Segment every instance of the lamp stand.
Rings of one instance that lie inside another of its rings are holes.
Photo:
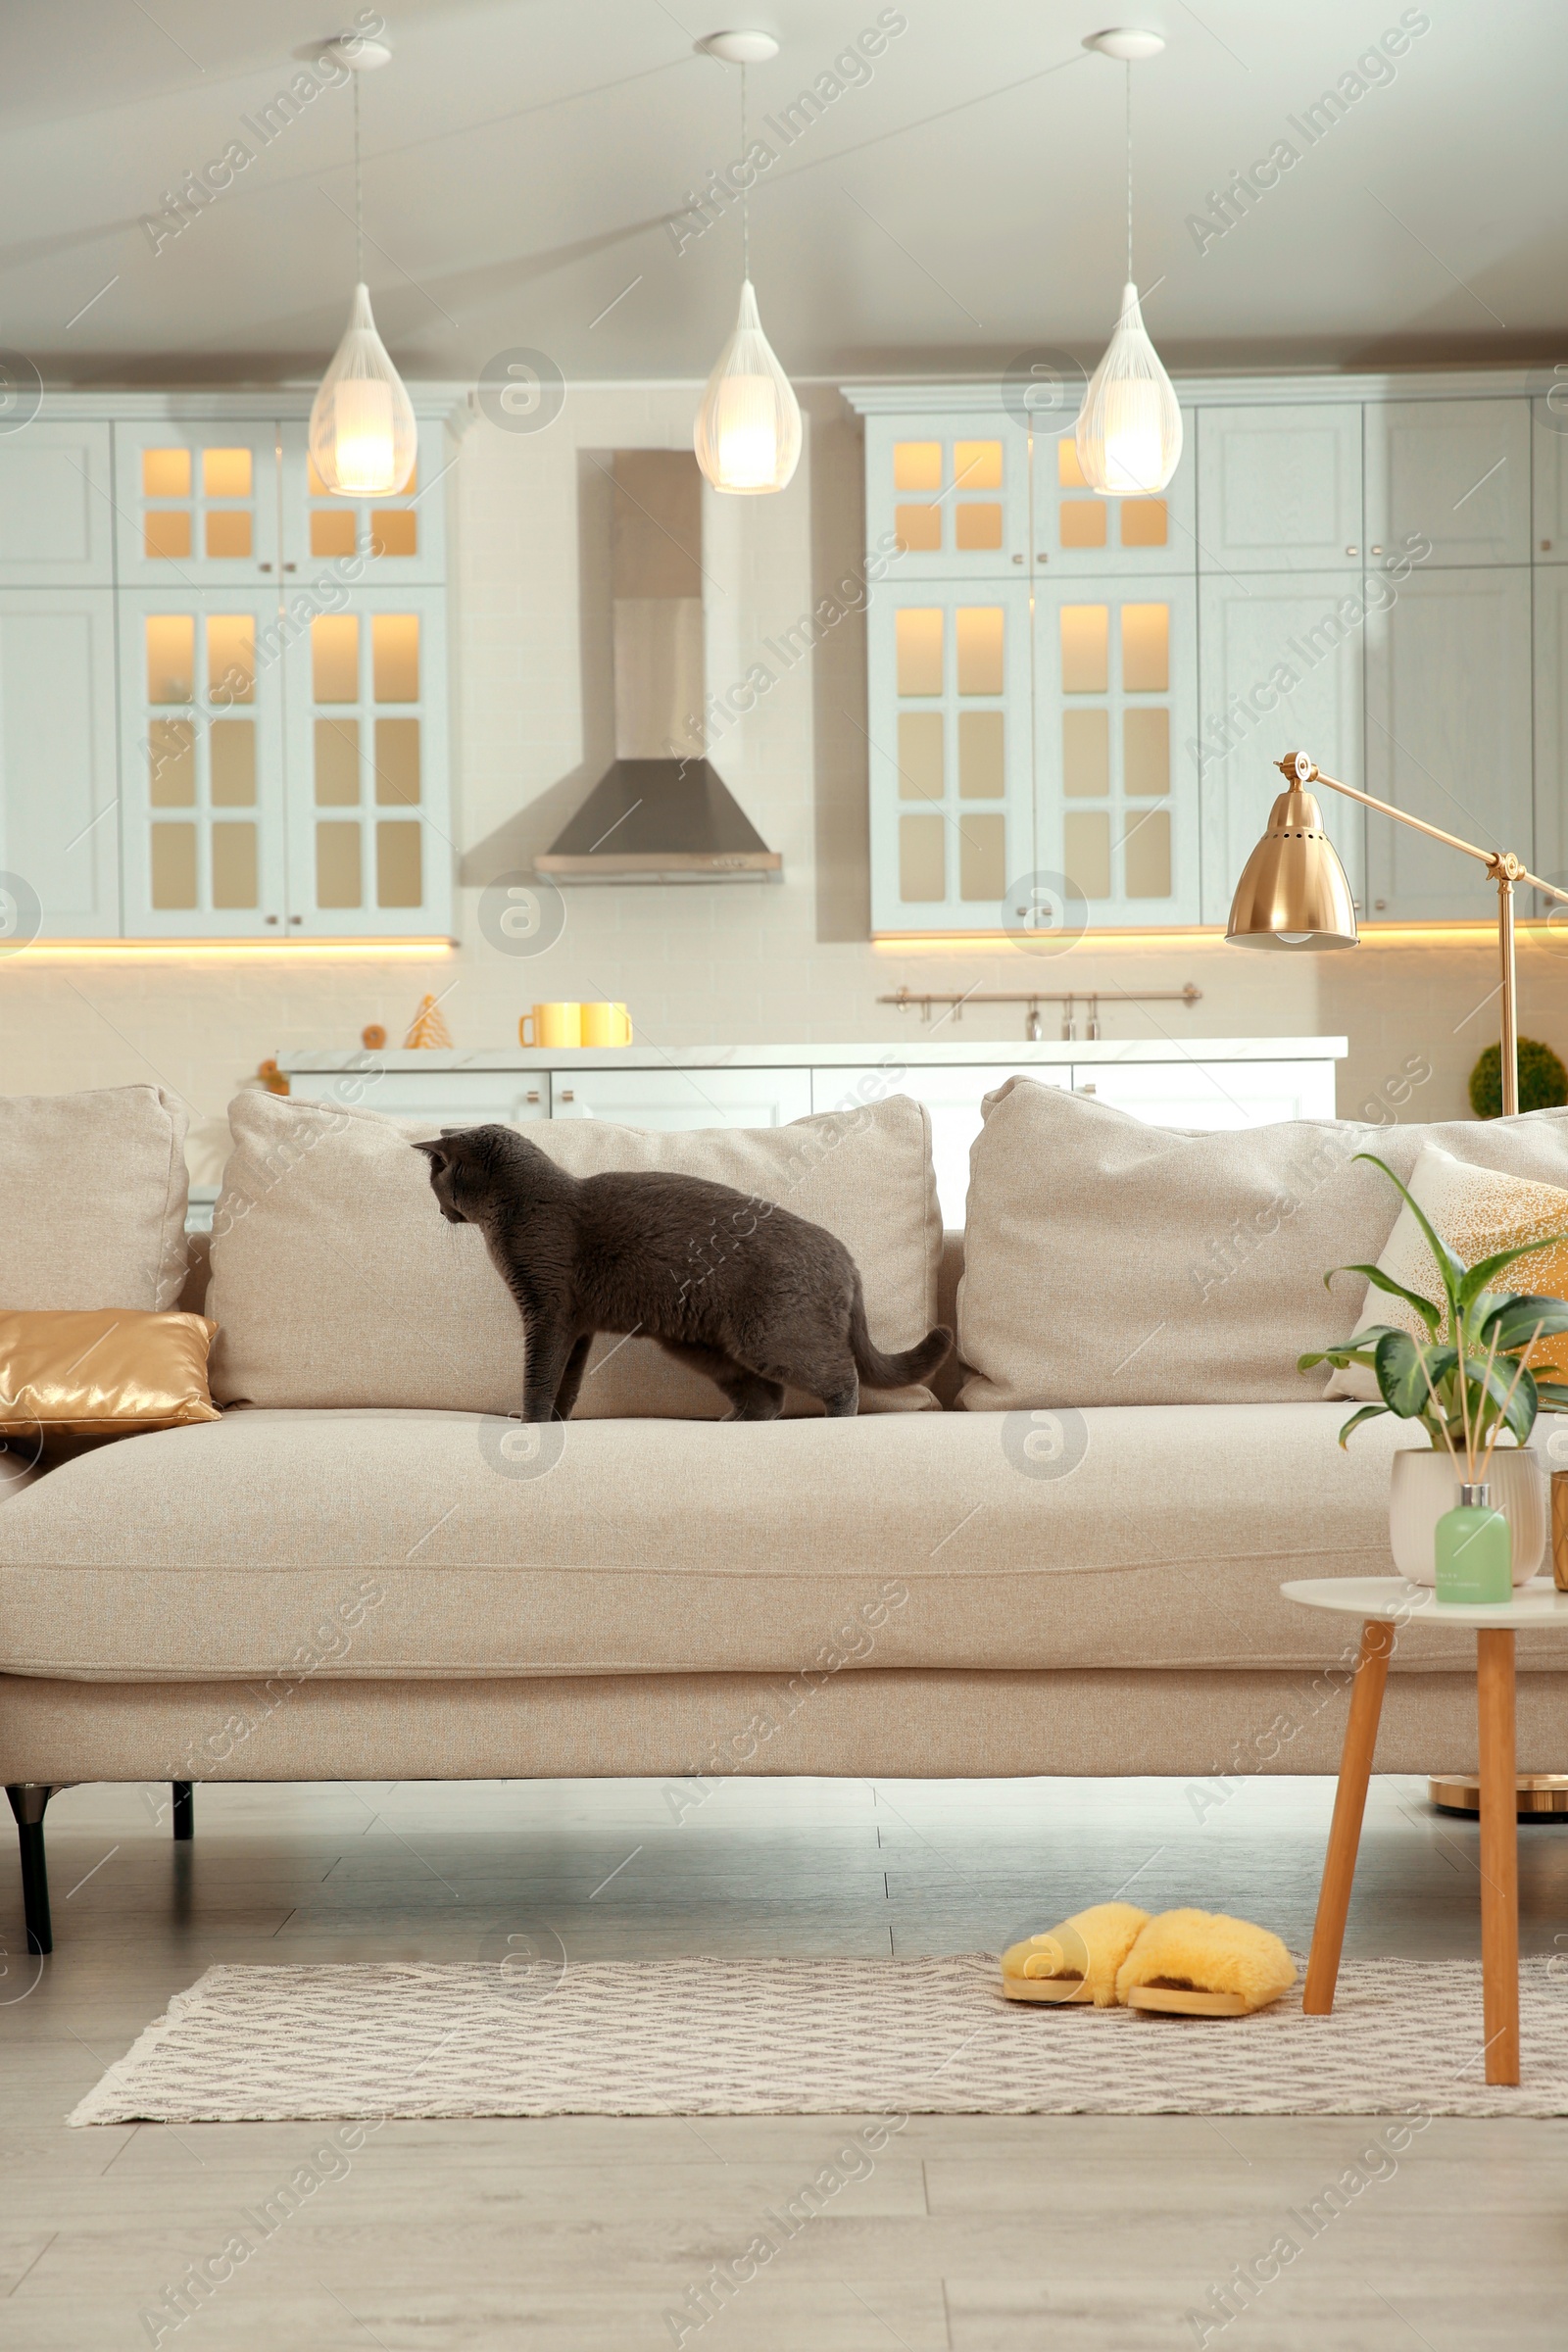
[[[1317,783],[1484,863],[1497,890],[1497,924],[1500,978],[1500,1091],[1502,1115],[1513,1116],[1519,1111],[1515,910],[1515,884],[1524,883],[1560,904],[1568,904],[1568,893],[1531,873],[1512,852],[1487,851],[1321,772],[1305,754],[1287,755],[1277,764],[1293,794]],[[1568,1817],[1568,1775],[1516,1775],[1517,1814],[1523,1820]],[[1442,1810],[1475,1816],[1480,1812],[1479,1781],[1472,1775],[1446,1775],[1429,1780],[1429,1799]]]

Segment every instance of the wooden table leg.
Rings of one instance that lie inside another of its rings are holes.
[[[1341,1764],[1329,1842],[1311,1944],[1303,1997],[1304,2012],[1326,2016],[1332,2010],[1363,1815],[1395,1630],[1388,1621],[1369,1620],[1364,1623]]]
[[[1516,2085],[1520,2080],[1514,1633],[1510,1631],[1478,1631],[1478,1675],[1482,1932],[1487,2082]]]

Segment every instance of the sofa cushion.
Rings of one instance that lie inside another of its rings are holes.
[[[1070,1405],[1287,1401],[1322,1390],[1323,1373],[1298,1374],[1298,1355],[1345,1341],[1357,1321],[1367,1286],[1358,1276],[1323,1286],[1327,1269],[1379,1258],[1401,1204],[1392,1184],[1355,1154],[1375,1152],[1405,1183],[1428,1143],[1480,1165],[1551,1185],[1568,1185],[1568,1110],[1547,1110],[1497,1122],[1370,1127],[1347,1122],[1305,1121],[1200,1135],[1154,1128],[1102,1102],[1015,1078],[986,1100],[984,1126],[973,1147],[957,1347],[973,1373],[962,1393],[966,1408],[993,1411]]]
[[[520,1409],[523,1369],[522,1322],[476,1228],[446,1223],[431,1193],[427,1163],[409,1143],[439,1130],[338,1105],[296,1103],[259,1092],[242,1094],[229,1108],[234,1145],[215,1217],[208,1311],[220,1326],[212,1365],[217,1398],[270,1406],[379,1406],[506,1413]],[[942,1238],[926,1111],[905,1096],[770,1129],[656,1133],[590,1120],[536,1123],[528,1137],[575,1176],[621,1168],[672,1170],[705,1177],[789,1207],[837,1234],[860,1265],[872,1337],[890,1350],[912,1346],[933,1324]],[[574,1417],[721,1418],[730,1405],[711,1383],[636,1338],[597,1342]],[[927,1391],[862,1392],[864,1412],[931,1405]],[[817,1401],[791,1395],[786,1412],[820,1413]],[[694,1254],[713,1241],[694,1234]]]
[[[134,1085],[67,1095],[8,1097],[0,1101],[0,1305],[23,1310],[167,1309],[174,1307],[185,1278],[188,1181],[183,1150],[188,1118],[177,1099],[153,1085]]]
[[[1309,1668],[1354,1644],[1357,1626],[1283,1602],[1278,1586],[1293,1576],[1388,1573],[1389,1456],[1412,1433],[1379,1422],[1339,1452],[1344,1407],[1318,1401],[1286,1406],[1101,1408],[1076,1416],[932,1414],[733,1426],[641,1421],[546,1426],[459,1414],[239,1411],[207,1426],[131,1439],[56,1468],[0,1510],[0,1671],[123,1682],[306,1672],[367,1678],[763,1671],[802,1683],[848,1668]],[[1422,1631],[1400,1637],[1399,1660],[1473,1672],[1473,1645]],[[1541,1635],[1547,1655],[1568,1662],[1568,1635]]]

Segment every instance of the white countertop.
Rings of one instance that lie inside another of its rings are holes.
[[[1348,1054],[1346,1037],[1171,1038],[1039,1042],[929,1040],[916,1034],[908,1038],[861,1044],[746,1045],[662,1048],[636,1045],[624,1048],[534,1049],[504,1046],[468,1050],[296,1052],[279,1054],[279,1067],[286,1073],[330,1072],[375,1067],[391,1071],[441,1072],[626,1069],[719,1069],[1002,1066],[1012,1067],[1135,1063],[1157,1064],[1338,1060]]]

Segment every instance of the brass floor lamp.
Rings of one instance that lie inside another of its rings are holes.
[[[1501,986],[1500,1057],[1501,1102],[1504,1116],[1518,1112],[1518,1073],[1514,889],[1521,883],[1568,905],[1568,893],[1529,872],[1513,853],[1483,849],[1323,773],[1305,754],[1296,752],[1277,762],[1289,788],[1275,800],[1266,833],[1251,853],[1235,891],[1227,931],[1227,941],[1260,948],[1315,951],[1359,945],[1353,898],[1340,858],[1322,828],[1320,806],[1307,787],[1317,783],[1480,861],[1496,887]],[[1519,1780],[1520,1816],[1568,1814],[1568,1775],[1522,1775]],[[1479,1785],[1474,1775],[1434,1779],[1428,1786],[1434,1802],[1455,1811],[1479,1812]]]

